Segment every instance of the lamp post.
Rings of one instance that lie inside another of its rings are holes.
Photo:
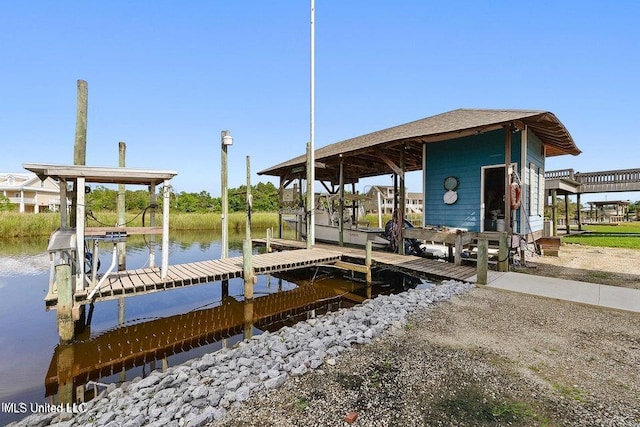
[[[221,163],[221,185],[222,205],[221,210],[222,232],[222,243],[221,258],[223,259],[228,257],[228,249],[229,245],[228,240],[228,179],[227,152],[227,147],[233,145],[233,139],[229,130],[221,131],[221,146],[222,150]]]

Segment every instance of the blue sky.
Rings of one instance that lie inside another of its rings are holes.
[[[23,162],[72,163],[76,113],[76,80],[87,80],[89,88],[87,165],[117,166],[119,140],[127,142],[127,167],[177,170],[173,185],[176,191],[220,193],[220,130],[230,129],[235,143],[229,150],[230,187],[246,183],[245,157],[251,155],[252,183],[267,179],[254,173],[304,152],[309,136],[309,1],[69,1],[2,2],[0,8],[0,125],[0,172],[21,172]],[[640,119],[640,3],[634,0],[538,2],[316,0],[316,147],[458,108],[498,108],[539,109],[553,112],[568,129],[584,154],[548,159],[547,169],[573,168],[583,172],[640,167],[636,149]],[[408,178],[409,191],[422,191],[418,174]],[[607,195],[611,199],[640,200],[639,193]],[[392,181],[384,175],[375,182],[388,186]]]

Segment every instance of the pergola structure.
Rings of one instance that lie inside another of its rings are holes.
[[[331,144],[315,150],[315,179],[331,192],[330,186],[339,185],[342,193],[344,184],[355,184],[361,178],[392,174],[394,178],[394,187],[400,187],[397,192],[396,209],[401,215],[405,210],[404,189],[404,177],[406,172],[425,170],[426,144],[452,140],[481,134],[505,128],[505,181],[507,187],[510,179],[508,173],[511,155],[511,132],[527,129],[533,132],[543,144],[545,157],[568,154],[578,155],[580,151],[566,128],[552,113],[544,111],[523,110],[458,109],[451,111]],[[306,179],[306,156],[302,155],[260,171],[259,175],[279,176],[281,191],[294,182]],[[505,212],[510,212],[508,196],[505,201]]]
[[[588,221],[603,222],[609,219],[609,222],[619,222],[629,217],[629,209],[630,201],[614,200],[616,201],[595,201],[587,202],[589,209],[587,212],[588,217]]]

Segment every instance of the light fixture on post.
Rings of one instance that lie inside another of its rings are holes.
[[[221,205],[222,239],[221,258],[223,259],[228,257],[228,191],[228,177],[227,154],[227,147],[233,145],[233,139],[229,130],[221,131],[221,146],[222,150],[221,165]]]

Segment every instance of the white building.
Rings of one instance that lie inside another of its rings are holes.
[[[19,213],[38,213],[42,211],[58,211],[60,206],[59,183],[49,177],[42,181],[33,173],[0,173],[0,194],[8,199],[10,203],[17,205]]]

